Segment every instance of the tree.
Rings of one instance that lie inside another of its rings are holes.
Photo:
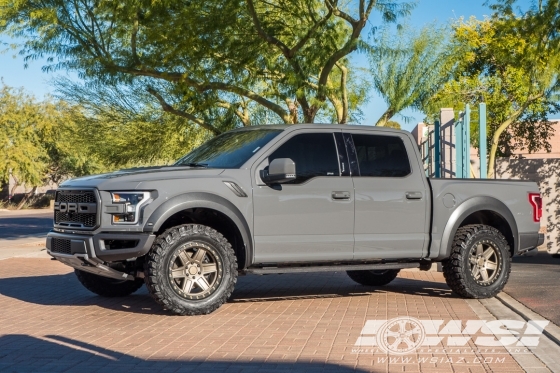
[[[399,122],[388,120],[390,121],[385,122],[384,125],[385,127],[390,128],[401,129],[401,126]]]
[[[495,159],[499,149],[505,152],[508,147],[527,148],[531,151],[544,147],[549,149],[548,138],[553,130],[547,118],[549,114],[557,112],[559,108],[557,95],[560,84],[558,79],[559,55],[554,43],[541,44],[543,40],[550,39],[554,34],[544,35],[524,29],[534,14],[530,12],[521,16],[498,12],[492,18],[481,21],[473,19],[466,22],[461,22],[455,26],[454,41],[467,47],[469,51],[464,54],[454,73],[454,78],[443,87],[425,107],[425,111],[434,114],[442,107],[462,108],[466,102],[474,105],[484,101],[488,106],[489,153],[488,176],[493,177]]]
[[[376,126],[386,126],[390,119],[403,110],[408,108],[421,109],[425,101],[433,95],[451,76],[452,66],[458,53],[449,42],[449,29],[429,25],[416,34],[405,28],[398,30],[396,34],[385,32],[380,37],[376,47],[369,52],[370,67],[375,89],[389,106],[376,122]]]
[[[10,194],[14,194],[16,188],[21,185],[32,187],[32,191],[26,195],[18,205],[20,209],[38,187],[50,180],[59,183],[62,179],[72,176],[79,176],[96,172],[101,168],[89,146],[87,140],[80,133],[79,120],[83,118],[83,113],[79,108],[70,106],[62,102],[57,102],[50,99],[40,102],[20,89],[15,89],[2,85],[0,92],[0,183],[8,182],[10,175],[15,182]]]
[[[347,6],[336,0],[291,0],[256,2],[252,0],[188,2],[175,0],[148,2],[128,0],[117,2],[85,0],[67,0],[25,1],[5,0],[0,9],[0,32],[27,39],[20,52],[29,60],[49,55],[50,63],[44,70],[69,69],[93,83],[137,84],[150,94],[165,112],[181,117],[215,134],[222,132],[214,125],[226,115],[234,114],[238,125],[251,125],[248,111],[260,108],[272,113],[284,123],[312,122],[323,117],[345,124],[366,95],[360,96],[347,88],[351,84],[357,85],[361,82],[347,57],[362,45],[361,35],[374,10],[380,13],[385,21],[391,22],[410,11],[412,5],[384,0],[360,0]]]
[[[46,164],[46,153],[40,144],[39,132],[52,124],[42,115],[42,111],[36,104],[32,96],[27,95],[21,90],[14,90],[2,84],[0,91],[0,178],[2,182],[7,182],[11,176],[15,182],[14,188],[18,186],[24,183],[33,187],[42,184],[43,174]],[[13,194],[15,189],[12,189],[9,194]]]

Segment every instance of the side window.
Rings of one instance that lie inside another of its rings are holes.
[[[269,163],[278,158],[290,158],[295,162],[296,168],[296,179],[289,183],[296,184],[302,183],[316,176],[340,176],[338,159],[333,133],[309,133],[295,136],[283,144],[269,156]]]
[[[353,134],[352,136],[356,151],[360,173],[360,176],[387,177],[402,177],[411,173],[410,165],[407,153],[402,139],[396,136],[369,135]]]

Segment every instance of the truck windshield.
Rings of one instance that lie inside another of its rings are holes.
[[[211,168],[239,168],[254,154],[282,131],[277,129],[263,129],[241,131],[233,131],[222,134],[210,140],[178,160],[174,165],[179,166],[208,167]]]

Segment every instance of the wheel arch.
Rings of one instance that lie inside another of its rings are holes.
[[[213,226],[210,219],[204,221],[196,218],[196,216],[201,216],[201,213],[214,213],[217,218],[231,230],[230,237],[223,233],[230,241],[238,257],[238,263],[239,269],[245,269],[251,265],[253,257],[253,251],[252,238],[249,226],[243,215],[235,205],[226,199],[215,194],[200,192],[193,192],[180,195],[172,198],[160,205],[145,222],[144,231],[155,232],[159,232],[166,229],[172,225],[176,225],[191,221],[202,224],[206,223],[215,229],[220,227]],[[231,235],[238,236],[241,241],[240,243],[231,242]]]
[[[512,256],[518,252],[519,241],[517,224],[513,215],[509,208],[503,202],[491,197],[474,197],[465,201],[457,207],[450,217],[443,231],[439,254],[436,260],[442,260],[450,256],[453,238],[460,227],[470,224],[485,224],[493,227],[499,230],[505,237],[509,245]]]

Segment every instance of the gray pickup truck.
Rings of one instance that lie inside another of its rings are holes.
[[[486,180],[430,179],[425,176],[417,146],[411,134],[404,131],[364,126],[318,125],[269,126],[237,129],[215,137],[170,166],[139,168],[79,178],[64,182],[56,192],[54,226],[47,238],[48,254],[74,268],[78,279],[86,288],[101,296],[124,296],[133,293],[145,283],[152,297],[168,311],[183,315],[207,314],[218,308],[230,297],[239,275],[333,271],[346,271],[351,279],[365,286],[386,286],[404,268],[427,270],[436,262],[441,262],[447,284],[455,293],[468,298],[492,297],[502,290],[509,277],[512,256],[521,254],[543,243],[544,236],[538,233],[542,207],[538,186],[532,182]]]

